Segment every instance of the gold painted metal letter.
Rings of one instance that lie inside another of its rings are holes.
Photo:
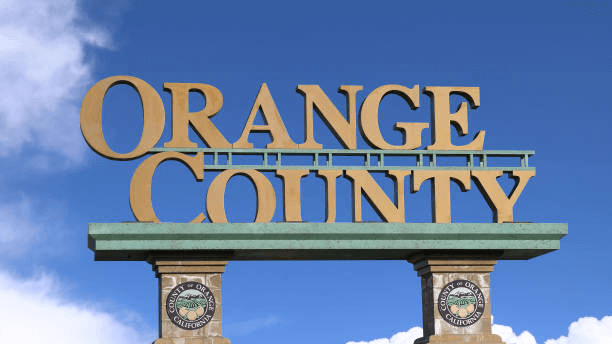
[[[469,190],[471,185],[470,180],[470,171],[454,170],[442,171],[414,170],[412,181],[412,192],[419,191],[422,182],[428,179],[432,179],[431,186],[432,184],[432,210],[433,222],[438,223],[451,223],[450,182],[451,179],[458,183],[463,192]]]
[[[397,171],[389,171],[388,174],[394,177],[396,186],[395,191],[397,202],[396,207],[368,172],[363,170],[346,170],[346,176],[353,180],[353,216],[355,222],[362,222],[361,205],[361,194],[363,193],[383,220],[387,222],[405,222],[404,180],[405,176],[410,174],[411,170]]]
[[[253,148],[253,146],[248,140],[248,135],[252,132],[268,132],[273,140],[265,148],[283,148],[294,149],[299,147],[291,140],[282,120],[266,83],[263,83],[260,89],[250,113],[240,138],[233,144],[233,148]],[[266,123],[265,125],[253,125],[254,120],[260,108]]]
[[[147,153],[160,140],[164,127],[165,115],[163,103],[158,93],[148,84],[144,81],[138,78],[129,76],[114,76],[103,79],[90,88],[83,100],[81,107],[80,120],[81,130],[85,139],[92,149],[101,155],[108,158],[120,160],[127,160],[137,158]],[[136,147],[131,152],[125,153],[117,153],[110,148],[104,138],[102,127],[102,107],[104,98],[109,89],[117,84],[125,84],[131,86],[139,95],[143,109],[143,127],[140,141]]]
[[[224,205],[224,200],[227,183],[231,177],[238,174],[246,176],[254,184],[257,196],[257,208],[255,222],[269,222],[273,217],[276,205],[276,196],[271,183],[262,173],[256,170],[248,169],[236,169],[232,170],[226,170],[220,173],[215,178],[210,184],[206,200],[207,211],[211,222],[218,223],[228,223]]]
[[[333,132],[336,137],[345,148],[350,149],[356,149],[357,145],[356,140],[356,135],[357,131],[356,126],[356,93],[362,89],[362,86],[340,86],[339,91],[346,95],[347,105],[348,120],[346,120],[318,85],[298,85],[297,91],[304,95],[305,107],[305,142],[299,145],[299,149],[321,149],[323,146],[315,141],[313,131],[313,114],[315,106],[324,122]]]
[[[153,175],[158,165],[167,160],[176,160],[186,165],[194,175],[198,181],[203,180],[203,153],[199,153],[194,156],[190,156],[179,152],[161,152],[153,155],[144,160],[135,171],[130,184],[130,193],[129,198],[132,211],[138,222],[160,222],[154,211],[151,198],[151,186]],[[190,222],[197,223],[201,223],[205,218],[204,214],[200,213]]]
[[[380,131],[379,120],[379,108],[382,98],[391,93],[400,95],[406,100],[412,109],[419,108],[419,85],[414,85],[412,89],[399,85],[385,85],[377,88],[368,95],[364,101],[361,108],[360,125],[365,140],[372,146],[380,149],[411,150],[421,146],[421,136],[422,130],[429,127],[429,123],[417,123],[397,122],[394,129],[404,132],[404,145],[392,145],[385,141]]]
[[[456,146],[451,143],[451,135],[450,128],[451,124],[456,128],[461,136],[467,135],[468,131],[467,104],[463,101],[455,113],[450,114],[450,94],[459,94],[469,100],[472,108],[476,108],[480,106],[479,87],[425,87],[424,92],[430,96],[433,102],[432,127],[432,145],[426,147],[429,150],[483,150],[485,131],[479,131],[471,143],[461,146]]]
[[[231,148],[231,145],[225,138],[212,122],[210,118],[216,115],[221,109],[223,102],[223,98],[221,92],[213,86],[205,84],[193,83],[164,83],[164,88],[172,93],[172,139],[164,144],[164,147],[179,148],[189,147],[194,148],[198,145],[188,139],[188,127],[190,124],[200,138],[211,148]],[[205,98],[206,103],[204,109],[196,112],[189,112],[189,95],[190,91],[195,91],[201,93]]]
[[[503,171],[472,171],[472,174],[479,189],[483,195],[494,214],[494,220],[498,223],[509,222],[513,222],[513,207],[531,177],[535,176],[535,171],[512,171],[512,176],[515,180],[515,185],[508,198],[504,191],[497,182],[497,178],[503,174]]]
[[[327,204],[326,211],[326,223],[334,223],[336,218],[336,179],[342,175],[342,170],[320,170],[317,172],[317,176],[322,178],[325,180],[326,188],[326,200]]]
[[[301,178],[309,174],[309,170],[277,170],[276,175],[281,177],[283,179],[284,197],[284,217],[286,222],[301,222],[301,191],[300,184]]]

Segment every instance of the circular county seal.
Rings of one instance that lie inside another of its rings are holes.
[[[206,325],[212,318],[214,314],[216,305],[213,293],[203,284],[196,282],[185,282],[174,287],[167,296],[166,303],[166,308],[167,314],[171,321],[177,326],[183,329],[190,330],[198,329]]]
[[[477,322],[481,317],[484,312],[485,306],[485,299],[483,293],[476,284],[466,280],[456,280],[449,283],[443,288],[438,297],[438,310],[443,319],[454,326],[463,327],[471,325]]]

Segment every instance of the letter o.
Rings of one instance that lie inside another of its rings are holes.
[[[276,196],[272,185],[268,179],[259,171],[250,169],[234,169],[220,172],[211,183],[207,192],[206,203],[207,210],[210,221],[216,223],[228,223],[224,206],[224,199],[227,183],[231,177],[238,174],[243,175],[250,179],[254,185],[257,196],[257,208],[255,222],[269,222],[273,217],[276,205]]]
[[[104,79],[92,86],[85,96],[81,105],[80,120],[81,130],[85,139],[91,148],[102,156],[112,159],[123,160],[135,159],[147,153],[160,140],[164,127],[165,115],[163,103],[158,93],[148,84],[139,78],[127,76],[113,76]],[[108,145],[104,137],[102,129],[102,106],[104,98],[109,89],[117,84],[125,84],[131,86],[139,95],[143,109],[143,127],[140,141],[136,147],[130,153],[118,153],[112,150]]]

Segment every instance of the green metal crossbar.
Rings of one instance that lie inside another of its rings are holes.
[[[453,254],[469,251],[473,254],[496,255],[498,259],[529,259],[559,249],[561,240],[568,232],[568,225],[560,223],[339,223],[303,223],[89,223],[88,247],[95,252],[95,260],[146,260],[155,255],[172,254],[179,252],[182,257],[197,256],[218,256],[232,260],[268,260],[291,259],[313,260],[358,259],[398,259],[405,260],[414,255],[425,252],[442,252]]]
[[[450,151],[428,150],[354,150],[332,149],[311,150],[307,149],[244,149],[210,148],[152,148],[149,153],[170,152],[195,153],[203,153],[205,158],[204,170],[249,169],[265,170],[294,169],[323,170],[339,169],[348,170],[379,170],[383,171],[394,170],[500,170],[504,171],[535,170],[535,168],[529,166],[529,157],[536,153],[532,151],[504,150],[475,151],[459,150]],[[521,159],[516,166],[488,166],[490,157],[513,158]],[[363,157],[363,165],[334,165],[334,157],[348,157]],[[312,156],[312,163],[283,165],[282,162],[293,156]],[[465,157],[465,165],[440,165],[440,159],[447,157]],[[262,163],[248,164],[234,162],[245,156],[259,156]],[[408,159],[402,160],[403,165],[385,165],[385,157],[405,157]],[[320,164],[319,159],[322,155],[325,159],[325,165]],[[212,157],[212,163],[207,163],[206,157]],[[270,156],[274,157],[274,163],[270,164]],[[412,161],[408,157],[416,157],[416,163]],[[374,165],[372,157],[376,157],[377,161]]]

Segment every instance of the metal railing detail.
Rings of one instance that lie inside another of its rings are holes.
[[[529,157],[536,153],[532,151],[506,150],[493,150],[471,151],[462,150],[446,151],[424,150],[359,150],[325,149],[316,150],[302,149],[244,149],[222,148],[152,148],[149,153],[169,152],[196,153],[204,153],[204,170],[249,169],[265,170],[294,169],[323,170],[368,170],[372,171],[405,170],[500,170],[504,171],[535,170],[535,167],[529,167]],[[516,166],[490,166],[491,158],[516,158]],[[362,164],[334,164],[340,157],[360,157],[364,160]],[[282,164],[296,156],[311,156],[310,164],[296,163]],[[465,164],[449,164],[446,158],[465,158]],[[245,157],[258,157],[261,163],[243,162]],[[393,163],[386,165],[385,157],[389,159],[396,158]],[[325,160],[325,164],[319,163],[322,156]],[[274,162],[270,163],[270,157],[274,157]]]

